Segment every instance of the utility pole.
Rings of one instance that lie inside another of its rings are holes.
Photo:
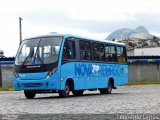
[[[20,16],[19,18],[19,31],[20,41],[19,46],[21,44],[22,40],[22,25],[21,21],[23,20]]]
[[[2,87],[2,71],[1,68],[2,70],[1,64],[0,62],[0,87]]]

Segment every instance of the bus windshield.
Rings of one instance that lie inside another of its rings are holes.
[[[18,65],[33,65],[48,64],[55,63],[58,59],[60,47],[62,37],[58,37],[58,36],[56,37],[52,37],[40,38],[36,38],[30,39],[23,41],[18,52],[15,60],[15,64]]]

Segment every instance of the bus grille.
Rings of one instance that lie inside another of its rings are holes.
[[[40,87],[44,85],[41,83],[24,83],[20,85],[23,87]]]

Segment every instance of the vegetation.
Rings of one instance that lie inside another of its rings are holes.
[[[156,84],[160,84],[160,81],[152,80],[144,80],[142,81],[128,81],[130,82],[126,85],[143,85]]]
[[[14,90],[13,87],[9,87],[1,88],[0,86],[0,91],[13,91]]]

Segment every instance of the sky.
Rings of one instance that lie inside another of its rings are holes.
[[[0,50],[3,50],[5,56],[10,57],[15,56],[19,45],[19,17],[22,17],[22,39],[39,35],[47,34],[51,32],[66,33],[88,37],[98,39],[104,39],[111,33],[116,30],[124,28],[129,28],[134,29],[139,26],[143,26],[147,28],[152,35],[160,36],[160,0],[0,0]]]

